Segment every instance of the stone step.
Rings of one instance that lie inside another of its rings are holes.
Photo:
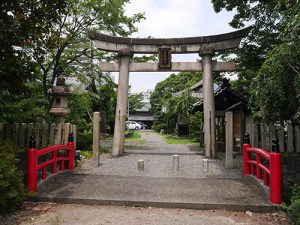
[[[201,209],[218,209],[234,211],[239,211],[270,212],[278,209],[278,207],[270,204],[266,194],[258,184],[251,179],[243,178],[236,179],[216,178],[183,178],[139,177],[109,176],[85,174],[64,173],[60,175],[40,188],[39,192],[34,196],[34,200],[64,203],[106,205],[159,207],[176,208]]]

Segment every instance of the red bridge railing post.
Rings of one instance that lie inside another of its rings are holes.
[[[243,151],[243,159],[244,171],[244,175],[249,174],[250,174],[250,167],[248,163],[249,159],[250,161],[249,154],[247,151],[251,146],[249,143],[249,134],[245,134],[244,138]]]
[[[70,133],[68,138],[68,142],[67,144],[70,148],[68,157],[69,157],[68,169],[73,171],[75,167],[75,154],[74,143],[73,139],[74,141],[73,133]]]
[[[249,159],[250,161],[249,154],[247,151],[251,146],[250,144],[244,144],[243,147],[243,156],[244,172],[245,176],[246,174],[250,174],[250,165],[248,163]]]
[[[35,138],[36,137],[32,136],[30,138],[30,142],[29,147],[27,151],[27,187],[30,192],[36,192],[37,190],[37,152]]]
[[[69,170],[74,170],[75,166],[74,157],[74,142],[68,142],[67,144],[70,148],[68,158],[69,158],[68,169]]]
[[[282,155],[279,151],[278,139],[274,138],[272,141],[272,151],[270,154],[270,201],[274,204],[281,204],[282,202]]]

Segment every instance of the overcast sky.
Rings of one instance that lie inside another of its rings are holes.
[[[145,13],[146,20],[142,20],[142,22],[137,25],[139,31],[131,36],[143,38],[150,36],[158,38],[186,37],[195,36],[202,36],[218,34],[230,32],[235,30],[228,25],[233,16],[232,12],[223,11],[217,14],[214,12],[212,4],[210,0],[131,0],[131,3],[126,6],[126,15],[131,15],[135,13],[141,12]],[[157,82],[161,81],[168,77],[170,73],[161,73],[163,72],[151,73],[130,73],[130,77],[129,82],[131,86],[131,92],[139,92],[154,88]],[[188,61],[195,62],[198,56],[194,54],[192,55],[178,55],[172,57],[172,61]]]

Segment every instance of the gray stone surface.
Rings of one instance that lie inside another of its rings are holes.
[[[62,174],[52,182],[41,188],[35,198],[40,201],[49,201],[67,203],[104,205],[145,206],[177,208],[210,209],[226,209],[236,211],[244,211],[248,210],[255,211],[269,211],[274,209],[270,204],[263,190],[257,184],[246,178],[237,179],[213,178],[175,178],[145,177],[104,176],[85,174]]]

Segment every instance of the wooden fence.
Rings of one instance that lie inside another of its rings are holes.
[[[58,124],[52,123],[53,124],[43,123],[37,123],[35,124],[31,123],[25,124],[27,123],[15,123],[11,124],[7,123],[0,123],[0,140],[8,140],[12,142],[16,145],[24,149],[28,148],[29,144],[30,136],[34,135],[36,138],[36,147],[40,149],[51,145],[58,144],[66,144],[68,141],[68,134],[72,132],[74,135],[74,141],[76,144],[76,126],[69,123],[62,123]]]
[[[289,125],[284,126],[278,125],[272,125],[260,124],[252,122],[246,123],[246,132],[250,134],[250,144],[257,147],[271,151],[272,145],[272,138],[277,137],[279,138],[279,148],[280,152],[300,152],[300,125],[295,126]]]

